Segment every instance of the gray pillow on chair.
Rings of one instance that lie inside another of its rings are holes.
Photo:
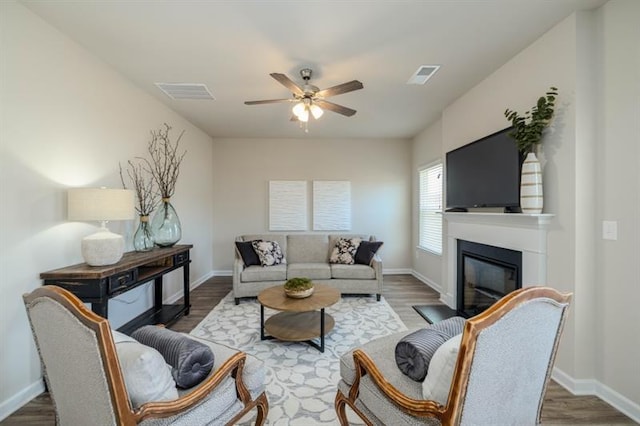
[[[141,343],[154,348],[162,354],[168,364],[172,366],[172,375],[177,385],[182,388],[189,388],[198,384],[208,376],[214,366],[214,354],[209,347],[180,333],[159,326],[148,325],[140,328],[132,333],[132,337]]]
[[[462,333],[464,326],[465,319],[461,317],[453,317],[448,319],[434,324],[429,327],[415,331],[402,338],[397,344],[395,350],[395,356],[398,367],[403,373],[415,381],[423,381],[427,374],[429,365],[433,356],[438,348],[453,336]]]

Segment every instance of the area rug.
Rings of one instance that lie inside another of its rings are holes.
[[[260,340],[260,309],[257,301],[243,301],[237,306],[230,292],[190,334],[237,348],[262,360],[267,368],[267,394],[270,406],[267,421],[268,425],[338,425],[334,407],[334,400],[340,378],[339,357],[350,349],[382,336],[407,329],[399,317],[383,298],[379,303],[373,297],[344,297],[336,304],[324,310],[334,317],[336,325],[325,338],[325,353],[320,352],[306,343]],[[270,309],[265,309],[265,318],[278,312]]]

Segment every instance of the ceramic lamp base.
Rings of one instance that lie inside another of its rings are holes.
[[[120,235],[111,232],[107,229],[102,228],[96,233],[83,238],[81,245],[81,249],[82,255],[86,263],[91,266],[102,266],[115,264],[122,258],[124,251],[124,238]]]

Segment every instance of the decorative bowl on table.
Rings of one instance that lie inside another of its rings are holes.
[[[304,298],[308,297],[312,295],[314,291],[314,287],[312,281],[307,278],[291,278],[283,285],[286,296],[293,298]]]

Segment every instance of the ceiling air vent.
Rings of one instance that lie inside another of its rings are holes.
[[[173,99],[180,100],[186,99],[207,100],[215,100],[206,85],[202,84],[184,83],[154,83],[158,88],[168,96]]]
[[[422,85],[426,83],[428,79],[432,77],[440,67],[439,65],[421,65],[417,70],[410,78],[407,82],[407,84],[411,84]]]

